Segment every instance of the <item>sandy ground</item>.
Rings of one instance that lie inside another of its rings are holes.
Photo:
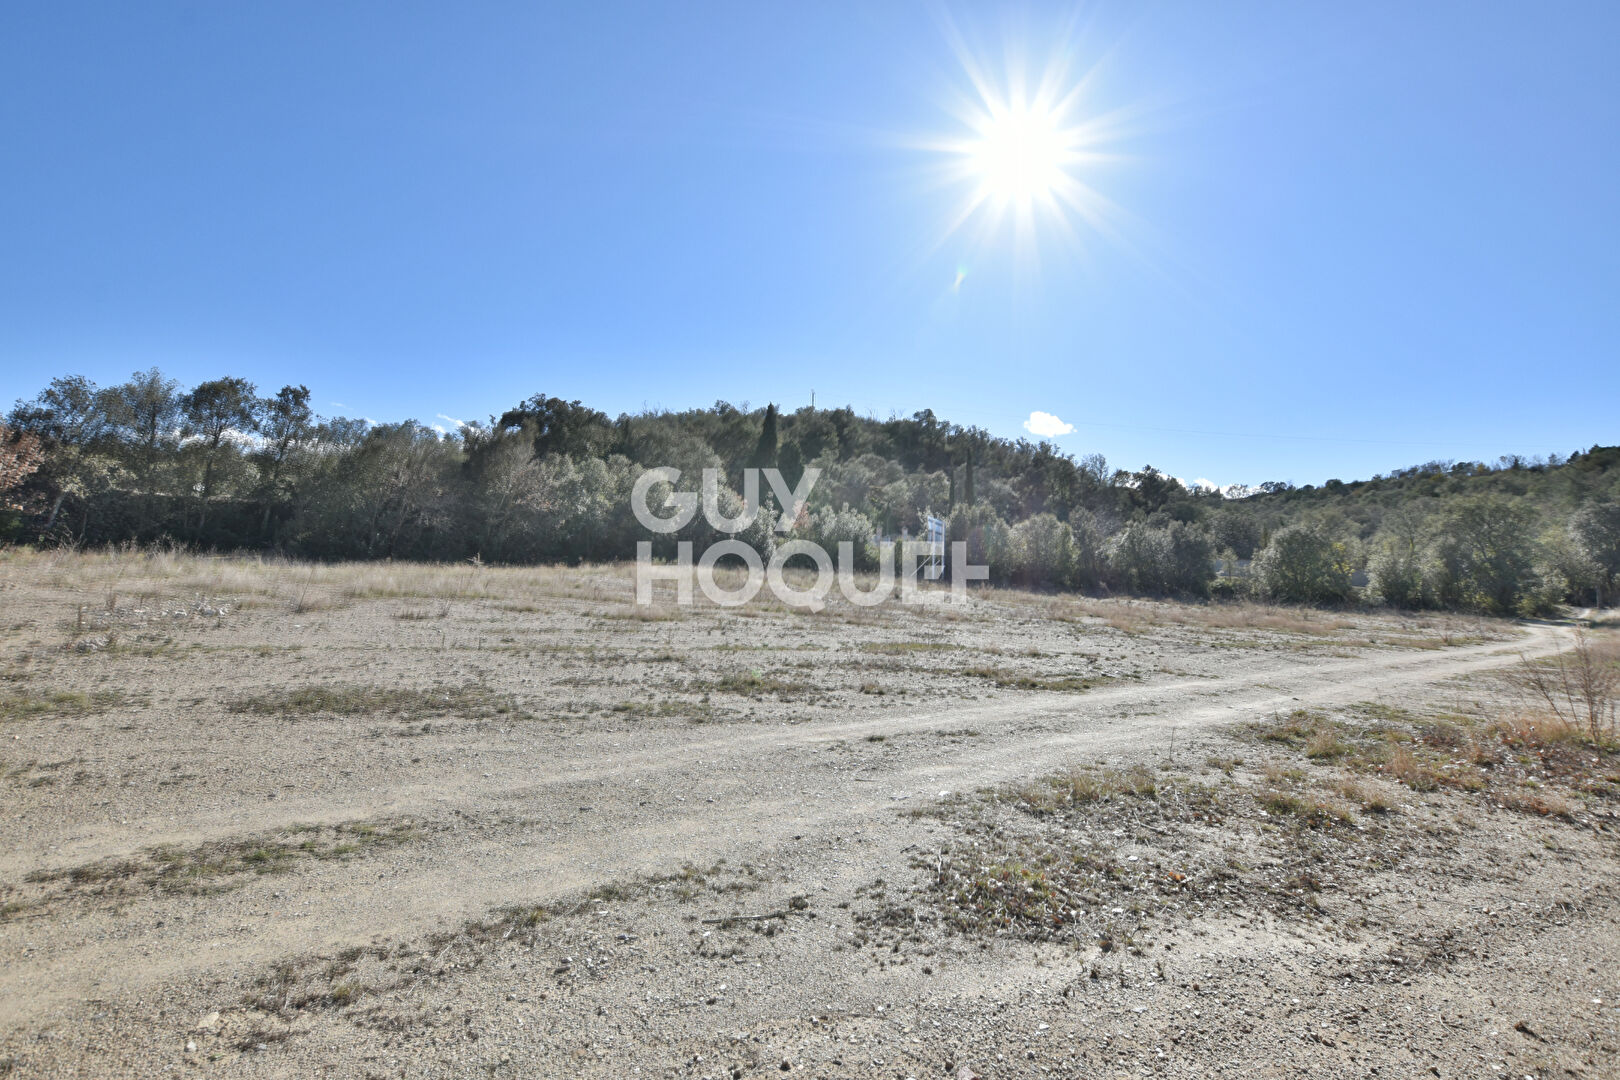
[[[1564,626],[984,594],[963,608],[638,608],[624,568],[312,567],[176,557],[11,554],[0,556],[0,783],[0,1073],[22,1076],[682,1076],[1618,1076],[1617,759],[1603,749],[1529,758],[1515,742],[1468,784],[1434,756],[1435,784],[1399,783],[1385,745],[1441,755],[1435,731],[1466,733],[1474,759],[1515,703],[1495,674],[1569,644]],[[985,916],[946,867],[1005,866],[1013,842],[1098,860],[1098,883],[1074,895],[1057,929]],[[1159,790],[1037,808],[1020,787],[1085,770],[1158,777]],[[1284,789],[1345,804],[1341,817],[1283,819],[1272,799]],[[1344,734],[1346,750],[1317,754],[1278,734],[1287,719]]]

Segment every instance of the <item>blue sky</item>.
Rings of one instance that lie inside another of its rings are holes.
[[[1615,4],[1174,4],[957,8],[897,1],[883,4],[10,4],[0,21],[0,400],[29,396],[53,376],[80,372],[106,384],[153,363],[185,382],[234,373],[272,389],[306,382],[322,411],[384,419],[487,416],[537,391],[586,401],[608,412],[731,402],[843,405],[880,416],[923,409],[1013,437],[1036,409],[1074,425],[1059,447],[1224,483],[1359,477],[1434,458],[1483,459],[1620,442],[1620,66],[1612,62],[1620,11]],[[1055,72],[1079,91],[1057,120],[1086,134],[1086,154],[1061,168],[1090,192],[1084,206],[997,215],[993,198],[952,228],[983,180],[962,164],[976,82],[1007,99]]]

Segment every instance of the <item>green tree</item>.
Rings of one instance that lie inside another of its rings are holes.
[[[1609,500],[1584,507],[1574,515],[1571,524],[1571,531],[1587,557],[1596,568],[1601,580],[1599,586],[1602,604],[1614,604],[1620,601],[1620,501]]]
[[[1170,534],[1167,529],[1135,521],[1112,538],[1108,551],[1108,580],[1116,588],[1130,593],[1147,594],[1164,594],[1171,591],[1172,569],[1174,558]]]
[[[502,429],[531,431],[536,457],[557,453],[575,457],[598,456],[607,452],[621,434],[604,413],[583,405],[579,400],[569,401],[537,394],[501,416],[497,424]]]
[[[129,382],[111,388],[108,399],[114,432],[131,463],[131,471],[140,489],[149,495],[155,488],[159,471],[178,444],[180,433],[180,409],[176,381],[166,378],[155,368],[135,373]]]
[[[264,504],[259,532],[268,538],[271,515],[277,504],[290,502],[294,494],[295,459],[308,445],[315,431],[315,418],[309,403],[310,393],[306,386],[283,386],[274,397],[264,399],[259,403],[260,425],[263,441],[252,455],[259,471],[260,489]]]
[[[1052,513],[1042,513],[1026,519],[1012,528],[1014,547],[1018,561],[1014,575],[1023,584],[1031,587],[1059,589],[1071,587],[1075,582],[1078,560],[1073,532],[1069,524],[1058,520]]]
[[[1021,559],[1010,526],[987,505],[959,504],[952,512],[947,522],[947,538],[949,542],[966,542],[968,563],[988,566],[991,582],[1005,583],[1011,580]]]
[[[806,515],[804,528],[799,536],[819,544],[836,561],[841,541],[848,541],[852,543],[855,560],[854,570],[871,573],[879,569],[878,556],[880,551],[872,542],[874,531],[873,523],[863,514],[847,507],[835,511],[831,506],[821,508],[813,514]]]
[[[460,472],[460,446],[415,422],[370,427],[353,447],[322,455],[308,498],[302,500],[293,529],[304,552],[317,557],[362,558],[462,558],[472,554],[472,537],[458,525],[456,480]],[[333,428],[331,435],[351,438],[353,429]]]
[[[778,467],[783,478],[789,488],[796,488],[803,475],[805,464],[799,444],[794,441],[786,441],[781,447],[778,458]]]
[[[1214,563],[1216,551],[1216,541],[1203,526],[1194,523],[1175,521],[1168,528],[1170,545],[1169,590],[1183,596],[1208,597],[1215,573]]]
[[[1262,525],[1254,515],[1236,506],[1230,506],[1214,516],[1212,531],[1218,545],[1233,552],[1238,559],[1250,559],[1263,544]]]
[[[49,533],[55,526],[66,498],[81,499],[110,487],[118,477],[119,465],[110,452],[118,403],[112,391],[99,389],[84,376],[70,376],[56,379],[32,401],[17,401],[8,421],[15,430],[32,433],[40,439],[44,458],[32,481],[40,487],[47,507],[41,533]]]
[[[1074,545],[1074,584],[1077,588],[1094,589],[1101,583],[1106,570],[1105,533],[1095,514],[1083,508],[1076,508],[1070,512],[1069,523]]]
[[[164,473],[173,471],[180,440],[180,413],[176,381],[163,377],[157,367],[133,374],[130,381],[110,389],[108,398],[116,443],[141,495],[139,531],[146,532],[154,525],[158,488]]]
[[[199,510],[196,533],[200,539],[214,490],[215,473],[223,453],[231,452],[226,446],[227,438],[249,438],[258,431],[259,402],[253,384],[241,378],[226,377],[201,383],[179,399],[183,422],[182,432],[185,437],[195,439],[201,449],[204,463],[199,489]]]
[[[1496,494],[1463,499],[1444,515],[1436,548],[1439,599],[1447,606],[1464,607],[1500,615],[1524,614],[1526,602],[1534,609],[1540,581],[1537,571],[1536,515],[1530,507]]]
[[[778,464],[778,413],[775,404],[768,404],[763,417],[760,433],[754,449],[747,462],[747,467],[757,469],[776,468]]]
[[[1428,560],[1427,543],[1428,517],[1417,509],[1402,507],[1384,515],[1382,532],[1374,540],[1376,549],[1369,565],[1369,577],[1373,592],[1387,604],[1396,607],[1414,609],[1430,606],[1433,600],[1427,565]]]
[[[1352,596],[1351,576],[1355,566],[1346,545],[1335,541],[1309,526],[1292,525],[1278,531],[1264,550],[1256,557],[1253,568],[1256,578],[1266,593],[1274,599],[1296,603],[1341,603]]]

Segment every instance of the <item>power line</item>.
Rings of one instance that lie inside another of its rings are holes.
[[[1444,446],[1439,442],[1423,442],[1383,440],[1327,436],[1315,436],[1259,432],[1228,432],[1135,425],[1108,424],[1083,421],[1084,426],[1122,430],[1196,435],[1212,437],[1266,439],[1290,441],[1305,441],[1335,443],[1354,443],[1372,445],[1425,447]]]

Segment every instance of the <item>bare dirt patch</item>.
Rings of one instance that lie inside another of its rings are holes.
[[[139,553],[69,555],[0,552],[5,585],[0,840],[0,1058],[14,1075],[210,1073],[241,1075],[957,1076],[1150,1075],[1603,1075],[1614,1068],[1617,927],[1613,750],[1525,704],[1523,666],[1572,648],[1568,629],[1497,622],[982,593],[963,609],[636,608],[627,569],[305,565]]]

